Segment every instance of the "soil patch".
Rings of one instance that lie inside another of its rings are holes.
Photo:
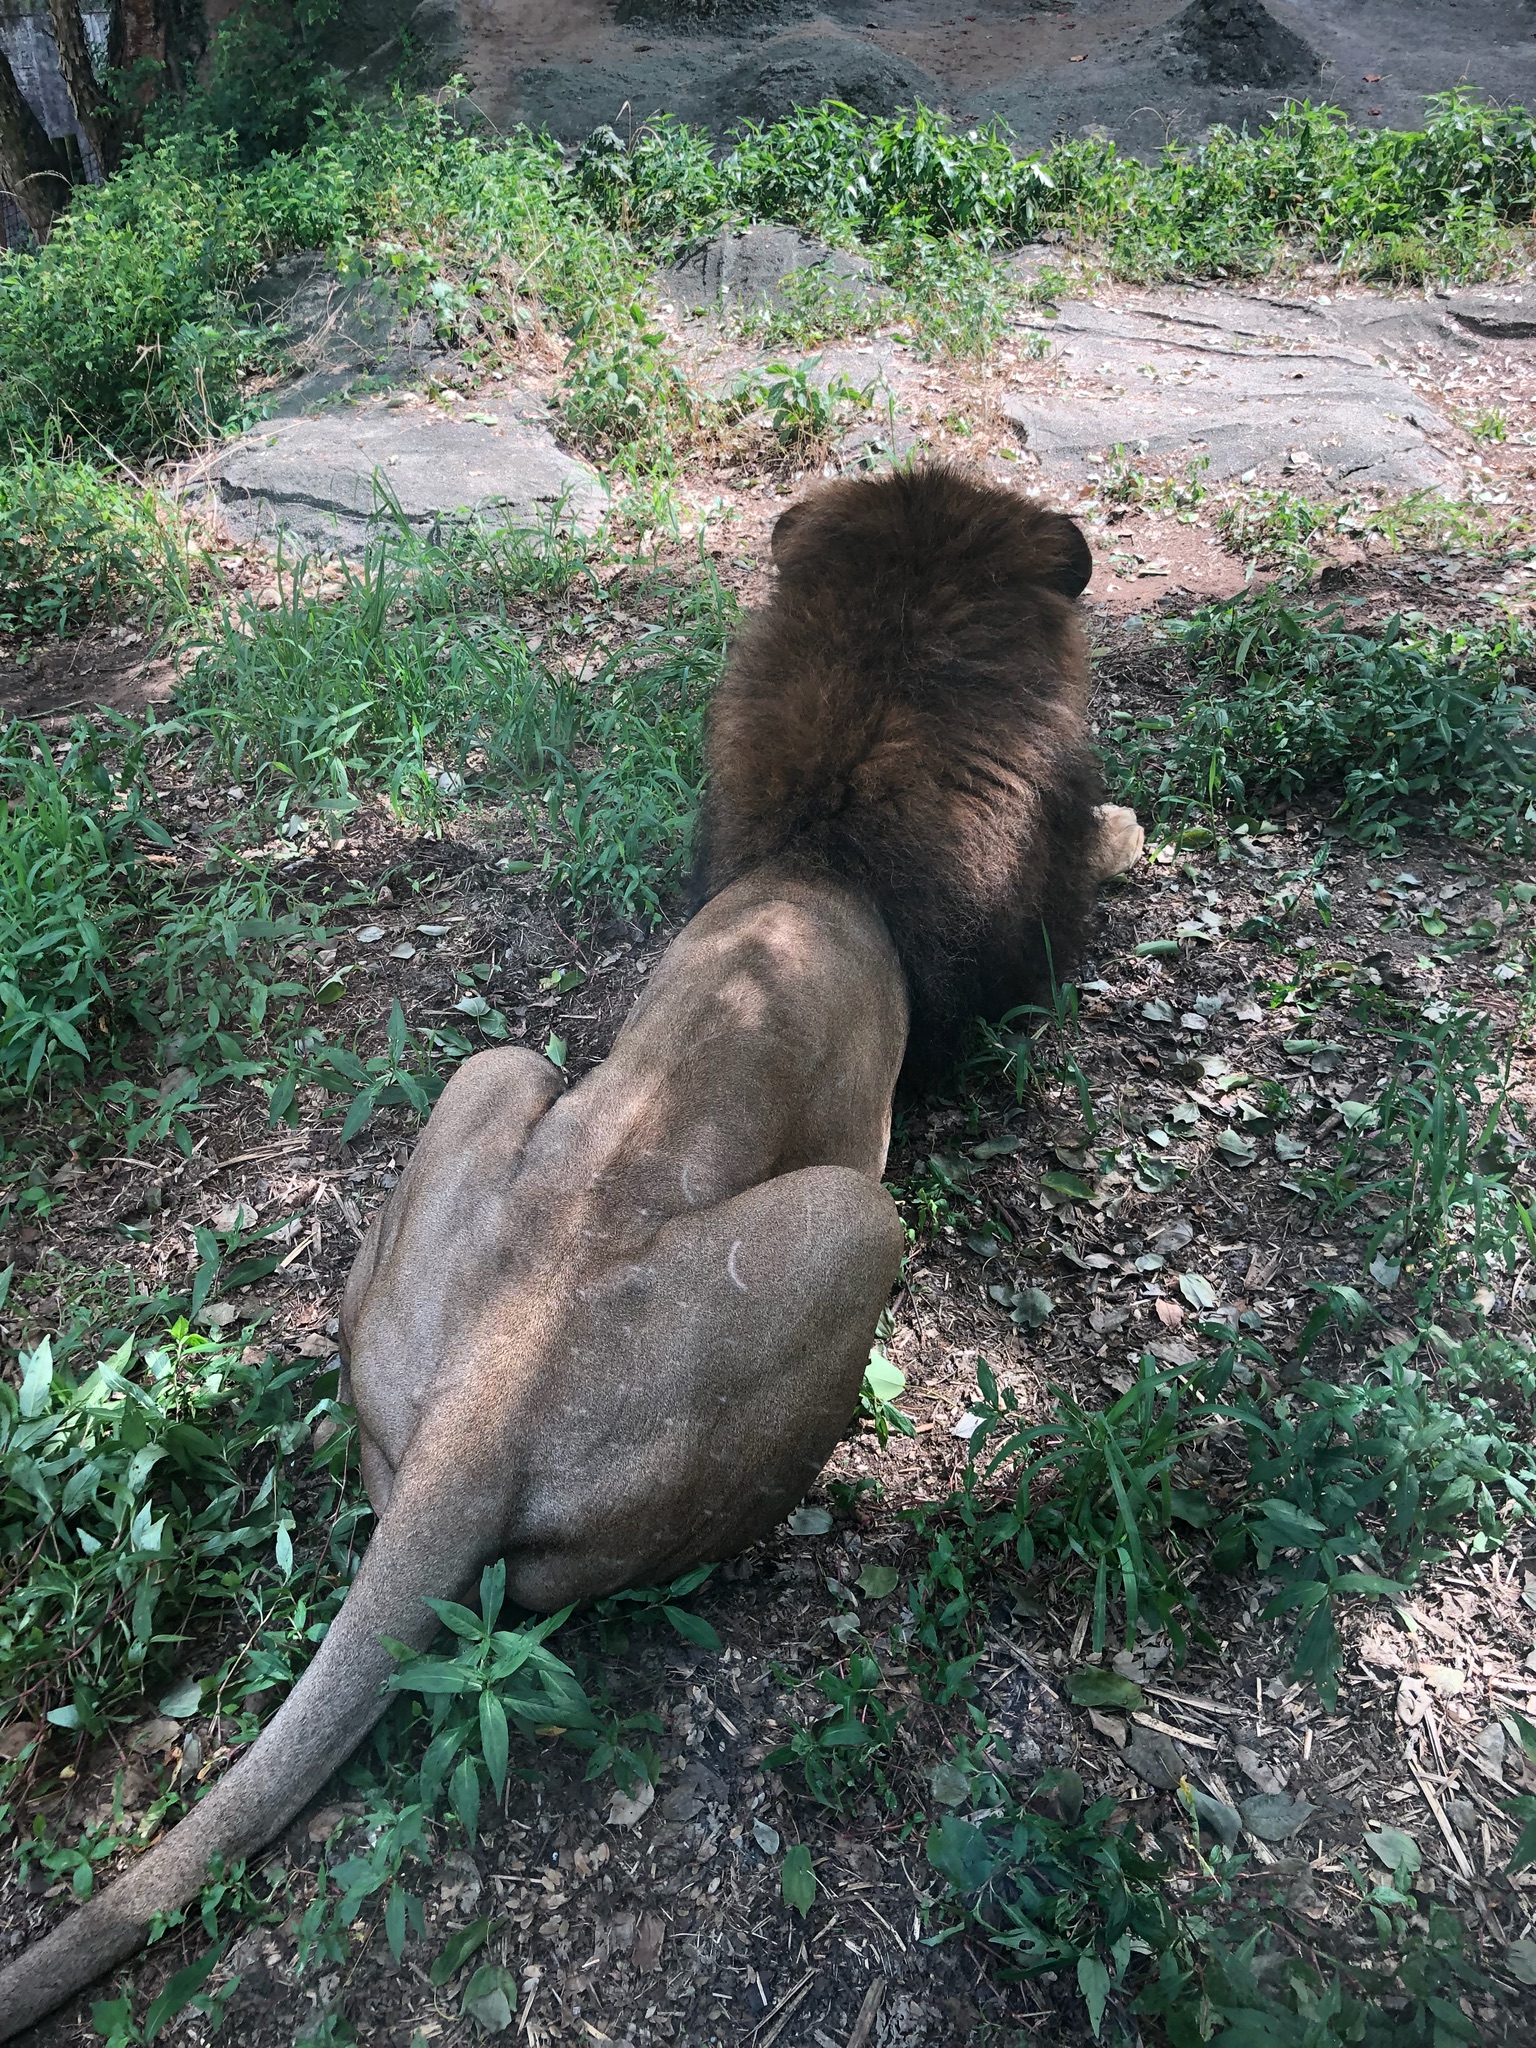
[[[815,94],[855,84],[870,107],[918,96],[966,121],[1000,117],[1024,147],[1046,147],[1056,137],[1098,132],[1147,157],[1172,137],[1197,138],[1215,123],[1254,124],[1291,90],[1326,99],[1360,119],[1407,128],[1422,123],[1426,97],[1463,83],[1505,102],[1536,99],[1536,49],[1527,0],[1464,0],[1455,10],[1394,0],[1207,0],[1181,8],[1176,0],[972,0],[959,12],[938,0],[823,0],[808,6],[764,0],[630,0],[616,11],[606,1],[458,0],[467,75],[476,104],[499,126],[524,118],[574,143],[604,121],[627,125],[659,112],[678,113],[724,137],[739,118],[779,108],[785,92]],[[815,58],[793,49],[800,39],[826,46]],[[803,64],[763,81],[761,69]],[[847,41],[868,53],[856,61]]]

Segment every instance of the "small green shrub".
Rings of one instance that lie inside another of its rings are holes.
[[[278,151],[291,152],[301,149],[321,122],[341,106],[343,74],[325,60],[324,33],[340,12],[339,0],[246,0],[219,24],[208,62],[206,81],[193,86],[185,101],[163,98],[156,110],[160,124],[181,133],[233,137],[242,162],[253,163]]]
[[[797,1766],[812,1797],[835,1811],[845,1812],[871,1793],[891,1810],[897,1805],[889,1777],[891,1748],[905,1714],[886,1704],[884,1679],[878,1661],[857,1651],[847,1659],[846,1672],[828,1668],[817,1675],[814,1686],[826,1703],[764,1760],[770,1770]]]
[[[56,1080],[76,1082],[116,1065],[140,1033],[156,1045],[172,1040],[183,1064],[211,1044],[227,1058],[239,1051],[230,1033],[271,1031],[283,999],[304,994],[290,979],[284,950],[318,935],[314,912],[278,909],[262,869],[241,863],[226,876],[179,878],[145,860],[146,848],[171,843],[148,807],[134,748],[112,757],[97,734],[85,728],[57,761],[46,738],[26,726],[11,727],[0,761],[0,1095],[26,1095]]]
[[[184,538],[167,508],[151,493],[83,463],[27,456],[0,468],[0,631],[64,635],[94,618],[133,616],[152,622],[184,617],[189,609],[192,578]]]
[[[1347,1135],[1332,1169],[1306,1179],[1327,1215],[1353,1213],[1370,1222],[1365,1261],[1377,1276],[1413,1285],[1421,1312],[1438,1312],[1447,1293],[1468,1305],[1479,1285],[1496,1284],[1536,1252],[1536,1196],[1529,1163],[1529,1118],[1512,1083],[1517,1036],[1499,1034],[1486,1014],[1447,1004],[1442,1015],[1401,1024],[1384,1052],[1389,1062],[1384,1086],[1371,1102],[1353,1106]]]
[[[244,1648],[201,1682],[210,1702],[227,1686],[232,1700],[293,1673],[288,1661],[276,1668],[263,1637],[303,1607],[308,1572],[295,1577],[297,1452],[333,1401],[297,1385],[313,1365],[243,1364],[235,1346],[199,1338],[178,1322],[163,1345],[128,1342],[79,1378],[55,1360],[46,1338],[23,1360],[19,1391],[0,1380],[0,1554],[7,1563],[0,1603],[0,1713],[94,1735],[131,1712],[182,1668],[183,1635],[203,1605],[239,1610]],[[367,1507],[341,1502],[344,1431],[322,1460],[326,1485],[304,1509],[304,1527],[325,1531],[311,1568],[327,1557],[333,1579],[324,1598],[308,1606],[309,1621],[327,1620],[345,1588],[345,1559]],[[253,1276],[250,1262],[227,1276],[236,1283]]]
[[[1512,850],[1527,843],[1536,820],[1536,721],[1525,673],[1533,646],[1523,626],[1437,629],[1399,615],[1368,635],[1347,630],[1342,612],[1299,605],[1272,591],[1203,608],[1169,630],[1188,653],[1202,686],[1186,697],[1163,750],[1162,797],[1250,811],[1271,803],[1327,802],[1343,830],[1368,843],[1391,848],[1407,826],[1434,823],[1458,837],[1491,837]]]
[[[664,466],[695,423],[697,404],[686,377],[674,359],[665,334],[644,303],[594,307],[576,323],[559,393],[561,410],[579,442],[594,453],[621,456],[640,468]]]
[[[804,462],[816,459],[825,453],[852,422],[872,411],[878,386],[875,379],[862,388],[840,373],[818,380],[821,358],[812,358],[796,364],[774,363],[744,373],[735,380],[730,397],[731,410],[738,413],[760,406],[767,414],[775,435],[784,450]]]
[[[913,233],[893,242],[883,254],[882,271],[890,285],[897,312],[910,328],[917,351],[928,357],[943,356],[978,362],[990,359],[1010,330],[1013,315],[1023,299],[1023,289],[988,241],[956,233],[943,238]]]
[[[820,265],[814,264],[785,273],[772,295],[759,306],[740,313],[737,320],[743,337],[766,349],[787,344],[801,348],[874,330],[890,317],[894,304],[888,292],[848,279]]]
[[[610,126],[599,126],[577,152],[572,167],[573,195],[598,221],[648,251],[664,249],[681,240],[708,232],[720,222],[726,194],[707,134],[669,115],[646,122],[626,142]]]

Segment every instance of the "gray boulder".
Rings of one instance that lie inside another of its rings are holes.
[[[361,377],[375,389],[399,381],[439,351],[435,346],[430,321],[402,309],[395,295],[382,280],[341,280],[331,260],[319,251],[299,251],[276,260],[247,286],[242,307],[248,317],[282,343],[293,377],[283,388],[272,410],[280,417],[306,412],[351,390]]]
[[[493,422],[436,418],[425,411],[374,404],[274,422],[240,437],[182,475],[181,492],[202,500],[236,539],[274,541],[281,536],[307,550],[356,552],[391,505],[418,532],[457,518],[500,524],[532,523],[559,511],[584,524],[594,523],[607,502],[595,473],[558,448],[537,404],[514,395],[499,403]]]
[[[785,279],[794,272],[813,271],[843,292],[861,296],[874,294],[879,288],[868,260],[825,245],[788,227],[756,226],[743,233],[719,235],[688,250],[662,276],[662,291],[678,306],[692,310],[761,309],[779,295]]]

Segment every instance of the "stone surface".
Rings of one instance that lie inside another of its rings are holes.
[[[269,328],[285,347],[293,372],[273,408],[274,417],[296,416],[355,389],[360,379],[378,389],[408,376],[436,354],[430,323],[423,316],[403,312],[394,294],[381,281],[341,281],[331,260],[318,251],[299,251],[276,260],[247,287],[243,307],[250,319]]]
[[[701,310],[763,307],[774,297],[788,273],[806,269],[818,271],[843,291],[858,292],[875,284],[869,261],[829,247],[788,227],[758,226],[738,235],[721,235],[690,249],[661,276],[662,293],[680,307]]]
[[[594,472],[558,448],[538,404],[510,393],[490,422],[431,417],[426,411],[371,404],[334,410],[315,417],[276,420],[226,446],[181,476],[182,493],[205,499],[234,538],[272,540],[280,533],[310,549],[353,551],[365,543],[373,516],[390,497],[411,526],[426,532],[440,519],[472,517],[501,524],[545,519],[559,508],[583,524],[596,518],[607,500]]]
[[[1032,391],[1005,399],[1002,410],[1048,474],[1082,478],[1114,446],[1181,465],[1204,457],[1212,480],[1255,469],[1295,469],[1348,486],[1370,482],[1401,491],[1454,482],[1459,472],[1457,432],[1410,385],[1399,364],[1418,338],[1445,346],[1447,321],[1428,303],[1368,299],[1324,304],[1213,291],[1151,292],[1122,305],[1064,301],[1055,320],[1031,322],[1049,337],[1060,380],[1056,392]]]
[[[1536,337],[1536,286],[1490,286],[1452,293],[1439,302],[1454,321],[1478,335],[1504,339],[1528,339]]]

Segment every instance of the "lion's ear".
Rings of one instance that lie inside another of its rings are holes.
[[[1069,598],[1076,599],[1088,585],[1093,573],[1093,556],[1082,531],[1072,519],[1061,513],[1046,513],[1034,534],[1040,557],[1039,581]]]
[[[809,508],[808,499],[802,498],[785,509],[775,522],[771,532],[770,546],[774,561],[782,565],[795,528],[802,522]]]

